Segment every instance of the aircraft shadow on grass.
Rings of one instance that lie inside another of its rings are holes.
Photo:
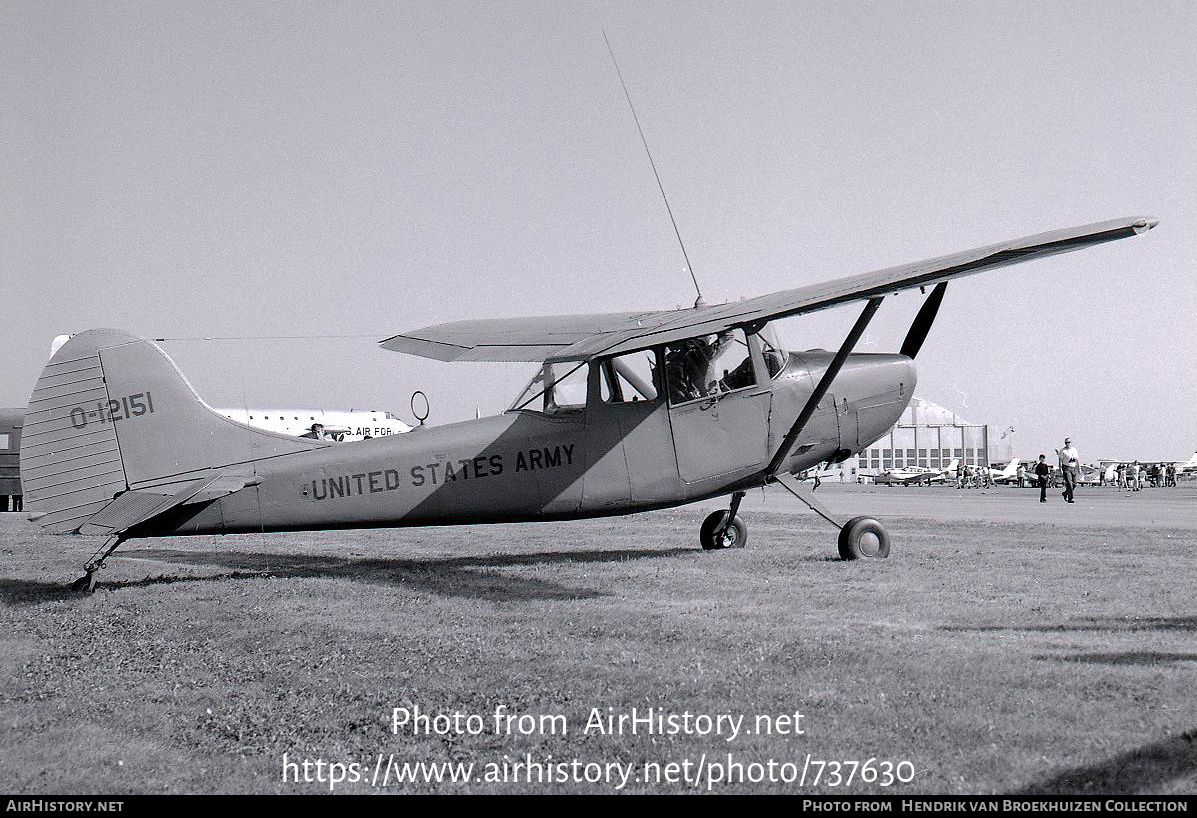
[[[952,632],[1014,632],[1055,633],[1109,631],[1117,632],[1140,631],[1174,631],[1197,632],[1197,615],[1179,616],[1093,617],[1065,623],[1021,626],[1009,625],[949,625],[941,627],[941,630]]]
[[[1099,664],[1153,666],[1171,662],[1197,662],[1197,653],[1188,653],[1153,651],[1129,651],[1127,652],[1113,652],[1081,653],[1066,655],[1044,655],[1035,657],[1041,659]]]
[[[1131,750],[1101,763],[1072,769],[1011,794],[1032,796],[1051,795],[1077,795],[1081,796],[1122,795],[1136,793],[1158,793],[1171,783],[1193,775],[1197,769],[1197,730],[1192,730]]]
[[[941,630],[952,632],[1024,632],[1045,634],[1079,632],[1121,632],[1168,631],[1191,632],[1197,631],[1197,616],[1177,616],[1173,617],[1145,617],[1123,618],[1112,617],[1090,618],[1068,623],[1031,626],[1009,626],[989,625],[967,626],[943,626]],[[1035,657],[1042,660],[1077,662],[1097,664],[1153,666],[1171,662],[1197,661],[1197,652],[1136,651],[1086,652],[1067,654],[1042,654]]]
[[[606,592],[585,588],[574,588],[547,580],[499,572],[491,569],[544,564],[605,563],[696,555],[692,548],[539,552],[428,559],[358,559],[326,555],[295,555],[233,551],[210,552],[154,549],[131,551],[125,556],[169,563],[217,566],[234,570],[214,575],[185,575],[148,577],[141,580],[101,582],[100,587],[114,589],[186,582],[209,582],[270,576],[290,578],[341,578],[383,586],[405,586],[444,596],[477,598],[493,601],[546,600],[578,600],[606,596]],[[80,598],[67,584],[33,580],[0,580],[0,600],[9,605],[34,604]]]

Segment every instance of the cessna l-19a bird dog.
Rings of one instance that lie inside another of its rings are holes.
[[[559,520],[633,513],[731,494],[729,509],[712,513],[701,525],[699,541],[706,550],[744,544],[748,530],[736,512],[747,489],[777,482],[840,528],[839,552],[845,559],[888,556],[889,536],[876,520],[862,516],[843,522],[820,504],[792,475],[820,463],[843,461],[890,430],[911,399],[916,381],[914,359],[926,338],[950,279],[1142,233],[1157,225],[1153,219],[1131,218],[1051,232],[944,257],[731,303],[668,311],[455,322],[397,335],[380,342],[384,348],[445,361],[536,361],[542,366],[510,409],[501,415],[336,446],[254,429],[211,411],[156,344],[116,330],[92,330],[73,337],[50,360],[32,392],[20,448],[27,506],[47,532],[107,536],[75,586],[90,589],[105,558],[125,539],[175,535]],[[866,304],[838,351],[785,352],[767,322],[854,302]],[[853,353],[854,347],[887,294],[932,286],[897,354]]]

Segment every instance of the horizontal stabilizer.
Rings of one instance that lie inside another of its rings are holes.
[[[121,533],[180,506],[206,503],[235,492],[250,485],[256,485],[259,481],[255,478],[226,474],[221,474],[213,478],[189,481],[172,494],[153,489],[142,489],[123,492],[80,526],[79,533],[85,535],[109,535]]]
[[[176,495],[164,494],[144,490],[124,491],[79,527],[79,533],[85,535],[101,535],[106,536],[123,532],[176,506],[181,502]]]

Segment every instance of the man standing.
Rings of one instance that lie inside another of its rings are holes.
[[[1070,438],[1066,438],[1064,442],[1064,448],[1057,450],[1061,472],[1064,483],[1064,490],[1063,495],[1067,503],[1074,503],[1074,492],[1079,469],[1079,455],[1077,451],[1072,445]]]
[[[1046,494],[1048,479],[1050,468],[1046,462],[1046,455],[1040,454],[1038,462],[1034,468],[1038,486],[1040,489],[1040,503],[1046,503]]]

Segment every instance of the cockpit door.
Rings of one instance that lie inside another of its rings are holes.
[[[737,329],[714,335],[691,339],[666,347],[664,356],[669,404],[669,414],[679,475],[684,482],[695,482],[764,464],[767,459],[768,426],[771,394],[770,383],[754,336],[751,345],[743,330]]]

